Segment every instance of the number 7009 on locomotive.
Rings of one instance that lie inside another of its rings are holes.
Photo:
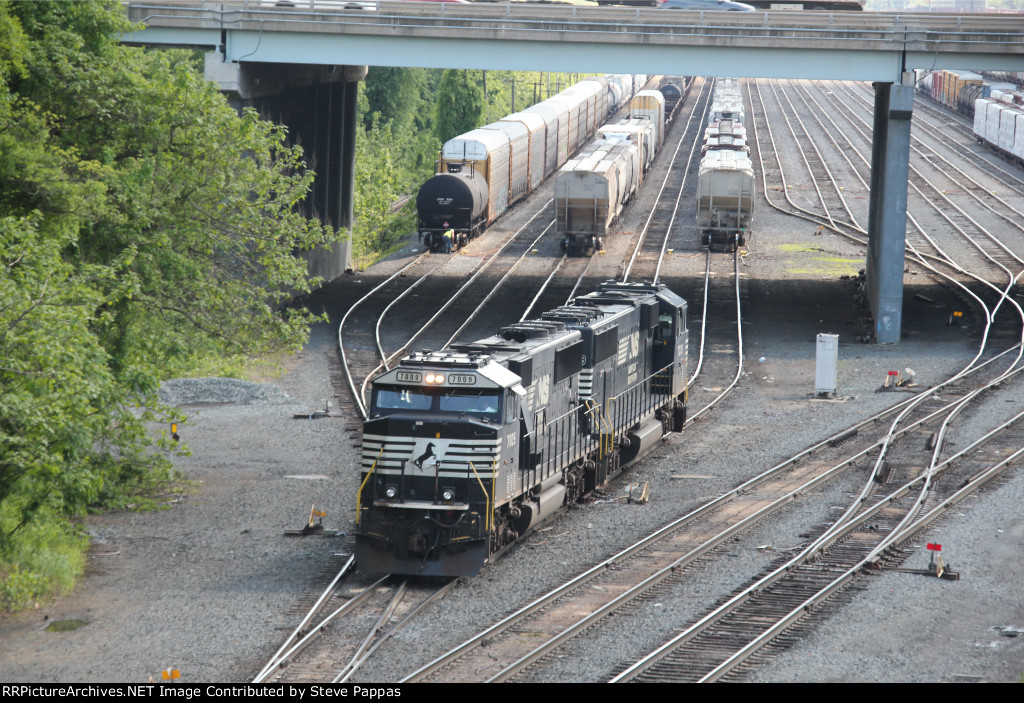
[[[363,429],[361,478],[356,507],[356,557],[361,569],[368,572],[447,576],[474,575],[490,557],[536,528],[542,521],[601,486],[656,445],[666,432],[681,430],[686,416],[687,348],[686,301],[661,284],[609,283],[533,320],[506,326],[496,336],[434,352],[415,352],[373,381],[369,413]]]

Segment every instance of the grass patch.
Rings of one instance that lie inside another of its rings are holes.
[[[370,251],[358,256],[354,256],[353,261],[353,265],[356,270],[362,271],[389,256],[412,242],[413,233],[409,233],[399,240],[395,242],[383,251]]]
[[[787,266],[787,272],[795,275],[827,276],[856,275],[863,266],[863,260],[832,256],[823,248],[793,243],[783,243],[778,246],[779,251],[794,254],[812,254],[808,256],[803,256],[793,262],[797,265]]]
[[[13,530],[13,534],[4,541],[4,550],[0,557],[0,608],[5,612],[17,612],[46,599],[69,592],[84,571],[88,537],[76,527],[68,524],[62,516],[48,508],[35,512],[31,521],[16,529],[16,525],[11,524],[14,513],[9,509],[0,511],[0,527],[7,534]]]
[[[45,506],[34,512],[28,522],[17,525],[22,513],[9,501],[0,505],[0,528],[4,537],[0,551],[0,613],[14,613],[70,592],[85,570],[86,556],[90,540],[83,526],[76,522],[70,522],[53,506]],[[103,509],[123,509],[141,511],[166,509],[194,489],[195,484],[176,474],[169,478],[150,476],[140,479],[133,489],[112,499]]]

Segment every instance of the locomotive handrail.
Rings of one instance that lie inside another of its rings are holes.
[[[474,463],[470,460],[468,463],[480,486],[485,498],[485,524],[484,528],[485,534],[490,534],[491,516],[491,507],[493,504],[493,496],[488,494],[487,490],[475,467]],[[496,461],[492,461],[492,473],[496,463]],[[492,476],[492,489],[495,482]],[[468,503],[468,495],[467,500]]]
[[[608,398],[608,403],[616,400],[627,393],[632,391],[647,382],[651,380],[657,375],[671,370],[673,365],[672,363],[671,363],[653,372],[648,376],[636,382],[619,393]],[[670,391],[664,395],[671,395],[671,391]]]
[[[370,477],[374,471],[381,456],[384,450],[383,444],[369,471],[364,479],[361,483],[357,492],[356,511],[356,516],[355,523],[357,527],[360,523],[361,513],[361,496],[364,488]]]
[[[576,405],[564,413],[544,423],[544,433],[535,428],[536,436],[540,438],[547,438],[547,448],[551,450],[551,444],[553,437],[556,448],[559,442],[556,436],[559,427],[564,426],[567,420],[576,423],[577,430],[579,426],[578,414],[580,405]],[[582,457],[594,443],[594,439],[586,439],[591,435],[583,435],[577,431],[572,434],[575,441],[575,447]],[[571,450],[563,439],[561,452],[565,452]],[[549,451],[546,456],[545,462],[553,459],[555,455]],[[585,399],[595,403],[595,411],[600,409],[592,399]],[[587,414],[592,413],[588,409]]]

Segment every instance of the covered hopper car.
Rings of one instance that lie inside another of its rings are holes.
[[[716,82],[708,126],[705,131],[701,159],[698,172],[696,221],[702,244],[714,250],[732,251],[745,244],[749,233],[754,201],[754,175],[744,124],[743,100],[739,81],[725,77]]]
[[[554,200],[556,219],[556,231],[562,250],[572,255],[590,255],[603,248],[605,237],[625,206],[637,192],[665,137],[665,99],[661,91],[645,90],[637,93],[630,102],[629,117],[614,124],[607,124],[598,131],[597,138],[564,166],[556,176]]]

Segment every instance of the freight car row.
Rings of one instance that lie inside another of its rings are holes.
[[[645,83],[648,77],[641,75],[613,74],[582,81],[542,102],[492,123],[453,138],[443,145],[436,166],[436,175],[424,184],[417,195],[418,229],[421,241],[436,252],[443,247],[445,231],[453,230],[455,247],[464,245],[505,213],[509,207],[533,191],[592,138],[597,129]]]
[[[991,77],[968,71],[928,71],[919,69],[916,73],[916,85],[917,91],[950,108],[973,118],[973,131],[977,140],[1008,158],[1024,165],[1024,92],[1019,86],[1024,80],[1024,74],[1001,74]]]
[[[754,174],[747,141],[742,92],[739,81],[730,77],[717,80],[714,91],[708,126],[705,131],[698,177],[697,210],[697,225],[703,245],[713,250],[734,251],[737,245],[743,246],[750,229],[754,198]]]
[[[668,115],[668,105],[662,90],[644,90],[631,97],[627,118],[607,124],[598,130],[594,140],[582,148],[577,156],[567,162],[557,174],[555,184],[556,235],[559,239],[562,250],[571,255],[590,255],[604,248],[604,239],[626,206],[639,191],[645,177],[664,142]],[[670,82],[678,96],[673,109],[685,96],[689,81]]]

